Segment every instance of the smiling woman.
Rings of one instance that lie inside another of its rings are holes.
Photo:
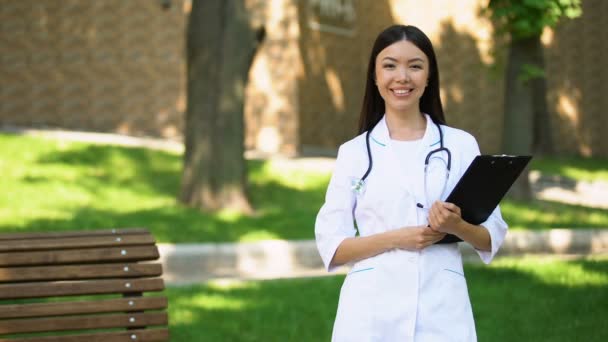
[[[394,25],[379,34],[372,48],[368,68],[365,92],[359,123],[359,136],[343,144],[339,150],[335,169],[327,190],[326,199],[317,217],[315,231],[318,250],[328,272],[348,263],[354,264],[342,287],[332,337],[332,341],[375,340],[385,341],[444,340],[475,341],[476,332],[460,253],[454,239],[444,239],[448,233],[472,245],[486,264],[490,262],[502,244],[507,228],[498,207],[482,225],[471,225],[461,217],[460,208],[451,203],[443,202],[471,162],[480,152],[475,138],[468,133],[446,125],[439,92],[439,72],[432,44],[427,36],[415,26]],[[426,184],[443,184],[439,191],[428,191]]]
[[[419,116],[419,102],[423,95],[428,82],[429,70],[428,58],[416,45],[406,40],[402,40],[391,45],[382,50],[376,59],[375,74],[375,79],[378,90],[385,103],[385,110],[388,117],[400,118],[399,112],[412,111]],[[398,140],[415,140],[421,138],[424,131],[424,121],[419,121],[412,127],[405,126],[404,129],[413,128],[413,131],[392,131],[391,138]]]

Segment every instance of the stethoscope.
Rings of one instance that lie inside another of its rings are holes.
[[[443,133],[439,123],[434,122],[439,132],[440,140],[440,147],[427,153],[425,158],[424,173],[424,185],[425,195],[427,195],[427,179],[429,164],[430,161],[433,156],[441,152],[445,152],[447,155],[446,172],[445,181],[440,193],[443,193],[447,184],[451,168],[451,153],[449,149],[444,146]],[[373,160],[370,145],[370,135],[373,129],[374,128],[367,130],[366,137],[366,146],[368,158],[368,167],[362,178],[353,182],[352,189],[356,194],[360,194],[364,191],[365,185],[365,181],[369,175],[373,167]],[[420,208],[426,208],[420,203],[416,203],[416,206]]]

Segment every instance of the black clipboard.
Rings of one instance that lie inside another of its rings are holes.
[[[457,205],[461,210],[461,216],[467,222],[476,225],[483,223],[491,214],[519,176],[532,158],[532,156],[488,155],[479,155],[474,159],[461,178],[445,201]],[[455,235],[449,234],[436,243],[449,243],[463,241]]]

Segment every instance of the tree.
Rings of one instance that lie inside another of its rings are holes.
[[[214,211],[227,208],[249,213],[252,209],[247,194],[247,171],[244,156],[244,95],[249,71],[256,49],[263,37],[263,28],[256,30],[253,26],[243,0],[225,0],[220,1],[193,1],[187,27],[187,102],[185,126],[185,148],[180,200],[186,204],[207,211]]]
[[[562,18],[574,18],[580,16],[582,12],[580,0],[490,0],[488,7],[489,13],[497,25],[497,34],[508,34],[510,38],[506,71],[503,142],[502,147],[506,154],[554,154],[550,131],[550,118],[547,110],[545,68],[541,36],[545,27],[555,27]],[[510,193],[513,198],[524,200],[532,198],[527,170],[514,185]]]

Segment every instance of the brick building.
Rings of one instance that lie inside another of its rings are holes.
[[[248,0],[247,4],[257,21],[264,23],[267,35],[253,63],[246,95],[246,148],[275,153],[294,154],[303,151],[335,151],[336,146],[354,135],[362,98],[366,65],[373,40],[382,29],[393,23],[413,24],[425,31],[434,43],[439,62],[442,96],[448,121],[452,125],[470,131],[478,138],[483,152],[499,152],[502,125],[504,46],[495,46],[491,22],[479,14],[487,0],[379,0]],[[172,0],[170,9],[163,9],[160,0],[102,0],[90,1],[68,0],[0,0],[0,125],[48,127],[180,138],[185,107],[185,26],[189,9],[189,0]],[[608,26],[604,25],[608,12],[608,2],[600,0],[583,0],[583,17],[563,22],[556,30],[547,30],[543,36],[546,52],[549,109],[555,146],[560,153],[608,157],[608,146],[600,137],[608,128],[608,116],[603,112],[608,106]]]

